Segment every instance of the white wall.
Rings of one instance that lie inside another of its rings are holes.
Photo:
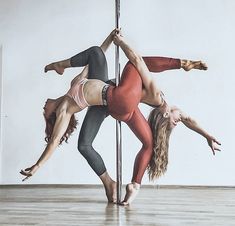
[[[140,1],[129,0],[121,2],[121,25],[125,35],[134,48],[144,55],[157,55],[177,57],[192,59],[201,59],[207,62],[209,71],[193,71],[186,74],[183,70],[164,72],[156,77],[169,102],[179,106],[186,112],[194,117],[207,130],[221,141],[223,151],[215,156],[212,155],[205,139],[190,131],[181,125],[176,128],[171,138],[170,151],[170,162],[167,174],[156,183],[163,184],[204,185],[235,185],[235,170],[233,144],[233,130],[235,123],[233,113],[235,109],[233,102],[235,79],[232,69],[234,53],[235,2],[231,0],[161,1],[152,0]],[[0,42],[3,46],[2,58],[3,62],[2,70],[3,80],[3,148],[1,154],[2,168],[1,184],[21,184],[21,177],[18,172],[22,168],[29,166],[35,162],[45,146],[44,137],[44,125],[42,110],[45,100],[49,97],[56,97],[65,93],[72,78],[81,69],[69,69],[62,77],[50,72],[46,76],[43,72],[43,68],[47,63],[69,57],[81,50],[92,45],[98,45],[114,26],[114,1],[106,0],[99,1],[91,0],[84,1],[80,0],[35,1],[25,0],[0,0]],[[76,149],[80,126],[66,145],[60,146],[53,156],[27,183],[65,183],[78,184],[87,183],[96,184],[100,182]],[[105,121],[95,142],[95,146],[102,156],[111,175],[115,178],[115,121],[110,118]],[[141,145],[128,128],[123,124],[123,183],[130,182],[134,158]],[[114,47],[107,54],[109,65],[110,77],[114,76]],[[150,110],[147,106],[141,105],[142,112],[147,116]],[[86,111],[77,115],[81,123]],[[122,67],[126,61],[125,57],[121,54],[121,61]],[[149,184],[146,174],[142,184]]]
[[[0,184],[2,180],[2,128],[3,130],[2,125],[2,117],[3,119],[2,110],[2,88],[3,90],[2,81],[2,46],[0,46]]]

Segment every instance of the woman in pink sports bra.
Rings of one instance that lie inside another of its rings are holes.
[[[120,83],[117,87],[110,86],[98,79],[87,79],[81,76],[75,78],[72,82],[71,87],[67,94],[55,100],[48,99],[44,108],[45,112],[44,116],[47,124],[46,133],[47,146],[37,162],[31,167],[21,171],[21,174],[25,175],[24,181],[32,176],[37,170],[51,155],[57,146],[63,142],[63,140],[67,141],[68,137],[76,126],[76,121],[73,115],[88,106],[101,105],[107,105],[109,113],[116,119],[126,122],[127,124],[136,135],[143,145],[136,157],[132,181],[127,187],[127,192],[123,204],[128,204],[132,202],[138,192],[144,172],[148,166],[149,178],[154,179],[160,176],[166,171],[167,161],[167,154],[169,138],[172,129],[181,121],[188,127],[205,137],[213,153],[220,150],[215,144],[220,144],[216,139],[200,128],[196,122],[186,115],[178,108],[168,106],[164,99],[161,91],[148,71],[156,72],[160,69],[155,67],[155,57],[152,57],[144,59],[128,46],[120,34],[115,34],[113,39],[115,44],[120,46],[129,60],[123,71]],[[75,56],[80,66],[90,65],[88,69],[92,71],[92,64],[96,65],[93,72],[96,73],[104,62],[97,62],[99,56],[102,52],[99,47],[93,47]],[[178,60],[173,60],[169,64],[168,69],[184,68],[186,70],[194,68],[205,70],[207,66],[201,62]],[[47,66],[45,70],[55,70],[59,73],[63,73],[64,68],[73,66],[75,58],[61,62],[52,64]],[[138,109],[138,104],[141,102],[155,107],[149,116],[149,125]],[[168,137],[165,140],[158,137],[158,134]],[[161,149],[167,153],[160,153]],[[158,160],[162,165],[156,164]],[[159,158],[159,151],[161,156]]]

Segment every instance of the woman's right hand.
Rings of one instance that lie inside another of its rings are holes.
[[[220,145],[222,144],[213,137],[214,136],[210,136],[206,138],[209,146],[210,146],[211,149],[213,153],[213,155],[215,155],[215,151],[221,151],[218,146],[219,145]]]
[[[32,176],[33,176],[34,173],[38,170],[39,166],[39,165],[36,164],[30,167],[25,169],[26,170],[21,170],[20,173],[21,174],[27,177],[25,177],[25,178],[21,180],[24,181],[28,179]]]

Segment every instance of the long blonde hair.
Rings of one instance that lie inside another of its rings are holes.
[[[153,136],[153,154],[148,166],[147,171],[148,169],[149,179],[152,180],[157,179],[165,173],[167,169],[168,161],[168,155],[169,141],[170,135],[172,131],[172,127],[170,125],[170,120],[168,116],[168,118],[164,117],[164,112],[163,107],[157,107],[152,110],[148,118],[148,122],[151,128]]]

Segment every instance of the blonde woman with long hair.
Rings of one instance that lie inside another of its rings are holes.
[[[202,128],[198,124],[195,120],[188,116],[175,106],[169,106],[166,101],[163,93],[158,86],[155,80],[149,72],[158,72],[171,69],[183,68],[186,72],[192,69],[207,70],[206,64],[200,61],[195,61],[165,58],[157,58],[162,64],[158,64],[156,57],[148,58],[142,57],[135,52],[125,41],[121,34],[116,34],[114,38],[114,43],[120,46],[128,58],[134,65],[137,71],[135,73],[140,75],[143,83],[142,91],[141,102],[152,106],[153,108],[148,117],[148,123],[152,132],[153,144],[153,151],[147,166],[148,173],[150,180],[155,180],[164,174],[167,170],[168,160],[169,138],[174,127],[180,122],[190,129],[196,132],[205,138],[214,155],[215,155],[215,151],[221,151],[217,146],[221,144],[217,140]],[[133,182],[127,185],[126,190],[126,195],[123,203],[128,204],[133,201],[139,190],[140,184]],[[138,158],[137,154],[134,169],[145,159]]]

